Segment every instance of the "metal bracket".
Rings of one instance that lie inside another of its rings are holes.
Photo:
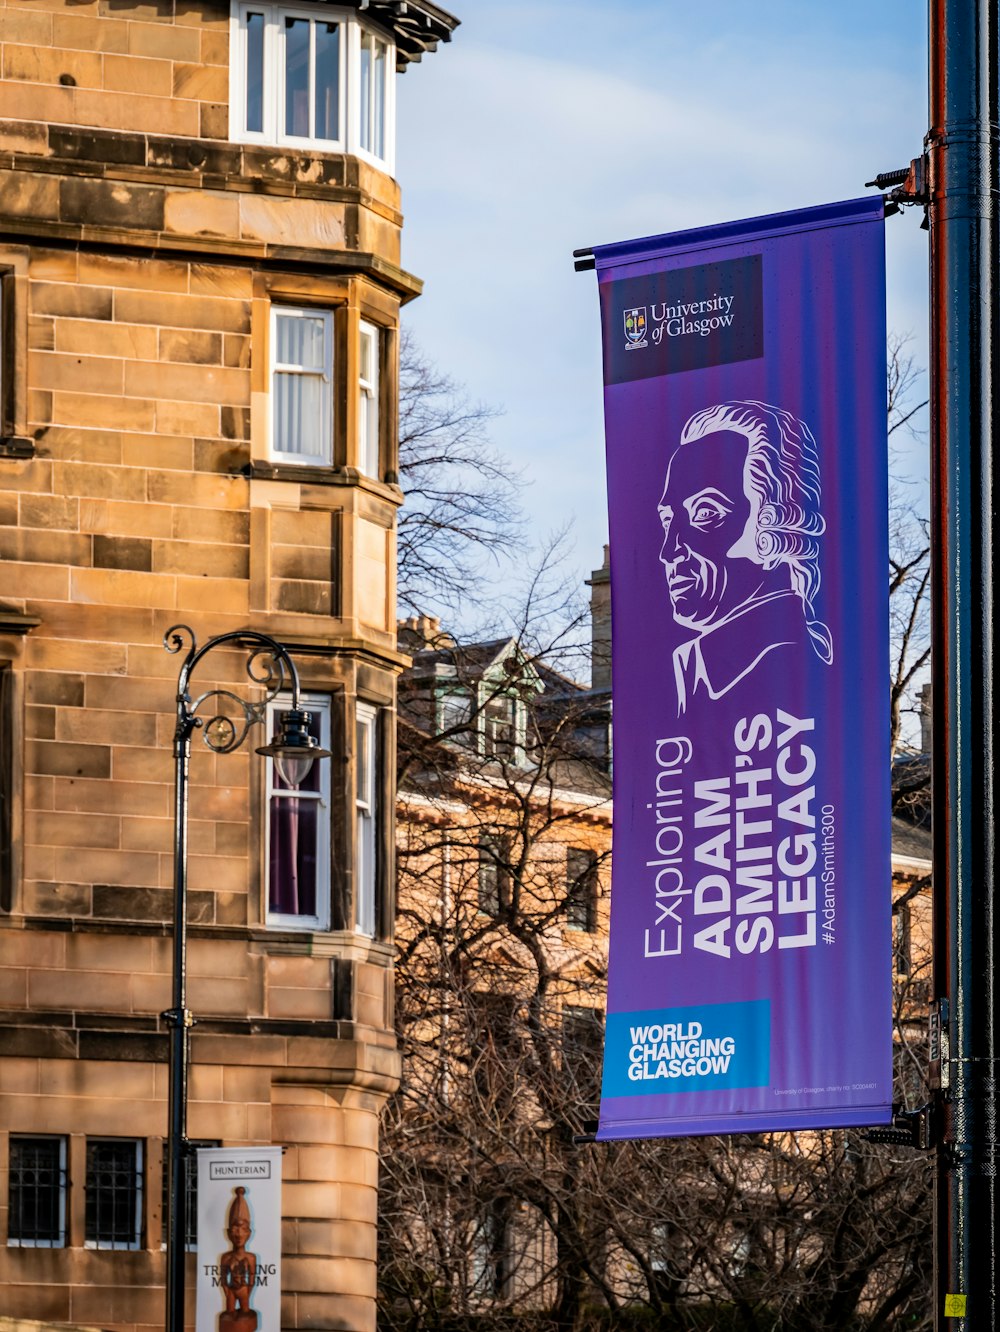
[[[925,211],[921,229],[928,229],[927,209],[930,202],[929,179],[929,165],[927,155],[912,160],[908,168],[902,168],[877,174],[871,181],[865,183],[866,188],[876,188],[884,192],[885,217],[893,216],[906,206],[922,206]]]
[[[173,1008],[164,1011],[159,1015],[170,1027],[190,1028],[197,1024],[191,1010],[186,1008],[182,1009]]]
[[[948,1021],[949,1017],[948,1000],[942,997],[932,1005],[929,1014],[928,1053],[928,1084],[932,1090],[948,1091],[950,1087],[950,1046]]]
[[[931,1151],[936,1144],[932,1103],[928,1103],[914,1111],[905,1111],[894,1107],[892,1125],[887,1127],[873,1127],[864,1131],[862,1136],[866,1142],[903,1146],[922,1151]]]

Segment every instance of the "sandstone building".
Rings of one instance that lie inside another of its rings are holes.
[[[163,1326],[163,1167],[172,859],[171,751],[178,659],[162,649],[165,630],[186,623],[200,639],[249,627],[293,648],[318,736],[334,755],[294,809],[253,745],[219,756],[196,743],[191,767],[189,1001],[194,1016],[189,1137],[206,1144],[283,1144],[283,1328],[373,1328],[378,1111],[398,1078],[392,1007],[394,713],[397,672],[394,584],[396,358],[399,309],[420,287],[399,265],[400,201],[394,178],[394,77],[450,35],[457,22],[430,0],[261,0],[4,0],[0,5],[0,1177],[0,1310],[9,1315],[132,1331]],[[259,699],[241,651],[208,658],[197,683]]]

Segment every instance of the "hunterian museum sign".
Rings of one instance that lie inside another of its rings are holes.
[[[198,1168],[197,1318],[195,1332],[281,1332],[281,1147],[232,1149],[212,1148],[197,1150]]]

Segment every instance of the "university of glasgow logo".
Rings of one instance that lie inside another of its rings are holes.
[[[625,345],[627,350],[635,349],[646,346],[647,315],[645,306],[632,308],[624,311],[624,328],[627,340]]]

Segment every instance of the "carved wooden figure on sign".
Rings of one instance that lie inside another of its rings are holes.
[[[239,1185],[235,1190],[235,1196],[229,1210],[227,1233],[232,1247],[220,1259],[220,1276],[227,1310],[219,1316],[219,1332],[256,1332],[258,1325],[258,1314],[249,1306],[257,1274],[257,1256],[247,1251],[246,1246],[252,1232],[250,1210],[245,1198],[246,1189]]]

